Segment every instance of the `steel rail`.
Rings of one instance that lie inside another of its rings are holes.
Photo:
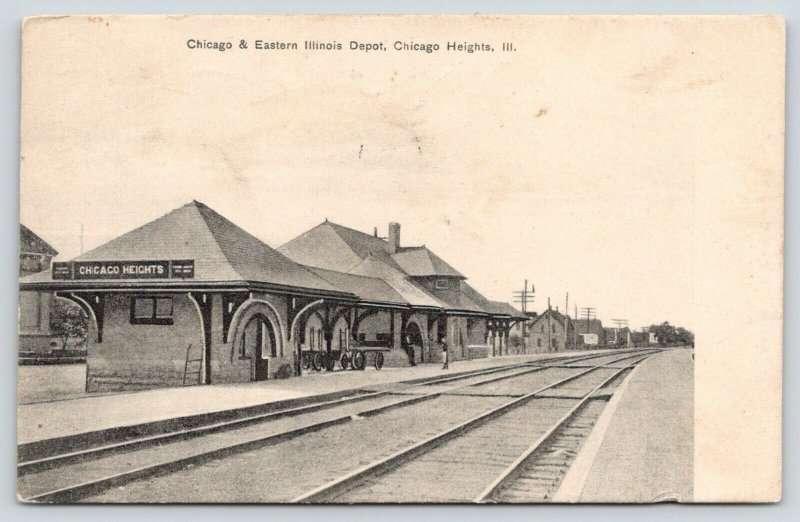
[[[176,471],[189,464],[197,464],[288,440],[296,436],[314,432],[329,427],[349,422],[355,417],[369,417],[394,409],[411,405],[435,398],[460,387],[444,389],[398,401],[354,414],[348,414],[271,434],[264,436],[260,436],[206,451],[113,474],[93,480],[33,495],[24,500],[31,502],[53,503],[73,501],[107,489],[140,479],[165,474]],[[629,355],[606,364],[609,364],[636,356]],[[548,369],[544,367],[535,370]],[[602,354],[607,356],[616,354]]]
[[[593,389],[578,399],[578,403],[573,407],[528,448],[484,489],[472,502],[484,503],[489,501],[502,492],[517,479],[522,472],[525,462],[549,440],[583,408],[588,402],[596,398],[595,394],[601,389],[606,386],[621,374],[634,367],[650,356],[648,355],[615,372],[615,373]]]
[[[528,373],[550,368],[544,364],[533,367],[529,363],[524,363],[477,370],[453,376],[438,376],[431,379],[399,386],[385,390],[377,391],[270,412],[199,426],[112,443],[21,462],[17,464],[17,476],[54,468],[58,466],[99,457],[110,453],[126,451],[164,443],[192,438],[286,417],[295,416],[394,394],[410,388],[446,383],[520,368],[531,367],[519,374]],[[611,355],[607,353],[575,357],[557,358],[561,364],[566,359],[577,361]]]
[[[584,370],[527,394],[512,400],[424,440],[402,449],[388,456],[372,462],[303,494],[293,499],[291,503],[320,503],[330,498],[338,496],[352,489],[369,477],[380,475],[403,464],[432,449],[448,441],[458,437],[487,422],[527,402],[543,392],[579,378],[589,373],[602,369],[609,364],[613,364],[622,360],[640,357],[638,354],[619,358],[609,362]]]

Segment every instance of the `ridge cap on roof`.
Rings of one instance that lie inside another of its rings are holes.
[[[327,224],[334,228],[339,228],[344,229],[348,231],[356,233],[371,239],[381,241],[385,243],[387,241],[382,238],[366,232],[353,228],[326,219],[327,220],[321,224]]]
[[[190,203],[185,206],[194,206],[212,238],[215,245],[233,272],[244,280],[244,278],[228,255],[219,243],[219,240],[209,224],[207,216],[203,212],[204,209],[209,211],[226,222],[233,225],[243,231],[245,231],[234,224],[222,215],[206,205],[194,199]]]
[[[254,240],[274,254],[284,258],[296,267],[312,276],[320,279],[333,286],[333,288],[338,290],[336,285],[319,276],[303,264],[293,260],[278,250],[272,247],[264,241],[233,222],[221,214],[210,207],[194,199],[193,202],[199,209],[204,209],[223,221],[228,226],[233,227],[233,229],[248,236]],[[234,272],[244,279],[242,275],[236,267],[234,263],[225,251],[219,244],[218,240],[214,232],[211,228],[205,215],[200,211],[200,215],[218,247]]]
[[[430,252],[430,250],[423,244],[424,245],[408,246],[401,246],[396,253],[397,254],[402,253],[406,251],[420,250],[424,250]]]

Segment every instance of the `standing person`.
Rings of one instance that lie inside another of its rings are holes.
[[[412,345],[410,336],[406,335],[404,338],[404,348],[406,352],[409,359],[410,366],[416,366],[414,346]]]
[[[444,370],[449,369],[449,356],[447,340],[446,336],[441,338],[443,356],[444,362],[442,369]]]

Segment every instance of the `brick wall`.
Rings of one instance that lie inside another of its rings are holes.
[[[23,291],[19,293],[18,327],[19,339],[19,351],[26,351],[49,352],[52,334],[49,326],[52,303],[54,297],[52,293]]]
[[[109,294],[105,302],[103,343],[96,343],[96,327],[90,319],[87,361],[87,391],[106,391],[127,390],[182,385],[187,346],[192,343],[193,359],[202,353],[203,340],[199,314],[186,294],[173,294],[174,325],[145,325],[131,324],[130,319],[131,296],[126,294]]]
[[[202,357],[204,339],[199,313],[186,293],[173,294],[173,325],[148,325],[130,324],[131,295],[125,294],[111,294],[106,298],[103,343],[97,343],[95,325],[90,321],[87,363],[87,391],[108,391],[131,390],[182,385],[187,345],[192,344],[191,359]],[[295,355],[286,340],[287,304],[284,297],[265,294],[254,294],[253,299],[262,300],[243,305],[231,324],[228,342],[223,342],[222,295],[209,293],[212,302],[211,333],[212,340],[210,365],[212,384],[253,381],[255,361],[251,358],[241,358],[239,352],[241,332],[255,314],[262,314],[271,322],[275,335],[278,357],[269,357],[269,378],[275,378],[280,365],[287,364],[293,367]]]

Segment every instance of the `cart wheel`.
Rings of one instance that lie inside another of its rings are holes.
[[[354,369],[359,370],[365,370],[366,358],[364,353],[358,350],[353,356],[353,365]]]
[[[348,367],[349,362],[350,364],[350,360],[347,355],[347,354],[343,353],[340,359],[340,366],[342,370],[346,370]]]
[[[311,363],[311,359],[307,353],[303,353],[305,354],[302,354],[302,368],[306,370],[310,369]]]
[[[316,371],[321,371],[324,363],[322,353],[317,351],[312,354],[311,359],[311,364],[312,368]]]
[[[376,355],[374,363],[376,370],[380,370],[382,367],[384,363],[384,357],[383,353],[378,352]]]
[[[336,359],[330,354],[326,354],[326,355],[324,359],[324,363],[325,369],[329,372],[334,371],[336,362]]]

